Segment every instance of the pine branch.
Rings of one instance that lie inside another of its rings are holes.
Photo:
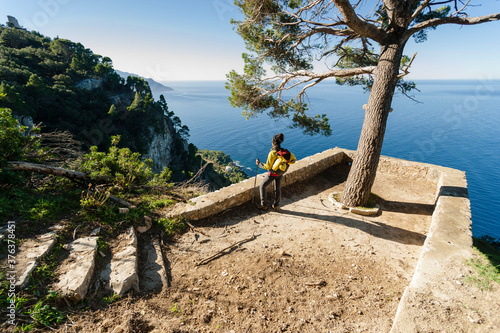
[[[422,11],[428,6],[431,1],[432,0],[426,0],[422,2],[419,7],[415,10],[410,19],[410,22],[413,22]]]
[[[468,25],[472,25],[484,23],[493,21],[500,20],[500,13],[499,13],[469,18],[465,17],[454,17],[436,18],[425,21],[417,24],[407,31],[406,38],[408,38],[412,35],[424,29],[431,27],[435,27],[440,25],[449,24]]]
[[[387,39],[387,34],[381,29],[376,26],[365,21],[359,18],[356,13],[354,9],[348,0],[333,0],[334,3],[340,11],[344,18],[346,25],[355,32],[359,34],[376,41],[381,44],[385,44],[385,40]]]

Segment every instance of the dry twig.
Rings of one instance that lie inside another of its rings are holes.
[[[308,283],[304,283],[305,286],[326,286],[326,281],[322,280],[318,282]]]
[[[195,227],[190,223],[186,221],[186,224],[190,227],[193,232],[196,232],[208,237],[208,235]]]
[[[255,239],[258,235],[253,234],[251,237],[244,239],[233,244],[221,250],[215,254],[207,258],[202,260],[195,265],[198,266],[204,265],[222,256],[231,252],[236,248],[240,246],[245,243],[249,242]]]

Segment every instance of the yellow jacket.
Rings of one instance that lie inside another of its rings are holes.
[[[265,165],[262,162],[260,166],[264,169],[268,170],[272,173],[274,172],[272,171],[277,171],[277,168],[279,164],[275,165],[275,163],[277,160],[279,156],[276,151],[275,148],[272,148],[268,155],[268,156],[267,160]],[[290,156],[290,160],[287,164],[292,164],[296,162],[296,157],[290,152],[291,158]],[[284,171],[286,170],[281,170]]]

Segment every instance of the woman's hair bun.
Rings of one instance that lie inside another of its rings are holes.
[[[284,141],[284,137],[283,133],[279,133],[279,134],[273,136],[273,143],[279,145]]]

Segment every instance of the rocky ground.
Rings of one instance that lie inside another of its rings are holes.
[[[373,191],[380,196],[381,214],[374,217],[363,217],[336,208],[327,200],[330,193],[342,190],[348,170],[346,165],[332,168],[310,180],[284,189],[281,211],[260,212],[249,203],[196,223],[193,229],[169,242],[161,242],[167,274],[160,292],[133,291],[105,308],[89,305],[87,310],[73,313],[66,322],[55,330],[62,332],[352,332],[390,332],[400,299],[411,279],[431,222],[436,185],[416,178],[379,173]],[[457,293],[465,297],[459,308],[453,304],[437,304],[429,294],[413,300],[415,308],[422,312],[421,319],[426,322],[424,332],[493,332],[500,327],[498,321],[500,288],[485,293],[467,282],[467,275],[473,272],[463,263],[457,263]],[[140,262],[148,256],[146,248],[157,235],[146,233],[138,236]],[[139,280],[144,279],[146,268],[139,263]]]

